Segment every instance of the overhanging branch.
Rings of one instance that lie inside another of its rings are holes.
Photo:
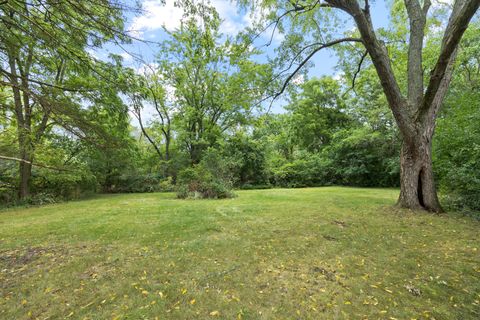
[[[293,78],[312,57],[318,52],[323,49],[328,48],[341,43],[348,42],[356,42],[363,43],[363,40],[359,38],[347,37],[328,42],[323,44],[319,43],[317,48],[316,48],[301,62],[299,64],[291,74],[287,77],[282,86],[281,90],[274,95],[271,104],[275,100],[281,95],[283,94],[290,82]]]
[[[70,170],[62,168],[54,167],[46,165],[34,163],[23,159],[12,157],[4,156],[0,155],[0,159],[13,161],[25,163],[30,165],[44,168],[52,170],[69,172],[73,172],[73,170]]]

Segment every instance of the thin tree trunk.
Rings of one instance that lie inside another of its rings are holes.
[[[164,176],[167,177],[171,176],[170,171],[170,162],[169,164],[170,156],[170,138],[171,140],[170,134],[170,130],[168,130],[168,133],[165,133],[165,161]]]
[[[19,186],[19,191],[18,195],[20,200],[27,198],[30,194],[30,184],[32,168],[32,157],[29,157],[26,153],[22,153],[22,160],[26,160],[19,163],[19,179],[20,177]]]

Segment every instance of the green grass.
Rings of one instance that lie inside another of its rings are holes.
[[[238,191],[238,198],[225,200],[176,200],[173,194],[135,194],[102,196],[95,199],[27,209],[12,209],[0,212],[0,319],[329,319],[480,319],[480,222],[447,214],[438,216],[395,209],[391,207],[397,196],[397,190],[328,187],[323,188]]]

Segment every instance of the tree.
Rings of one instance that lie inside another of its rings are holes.
[[[440,188],[448,195],[449,205],[453,205],[455,209],[480,210],[480,129],[479,124],[480,120],[480,24],[478,21],[469,27],[464,37],[458,57],[458,62],[452,84],[442,109],[439,115],[436,136],[433,146],[434,164],[435,172],[438,177]]]
[[[363,45],[375,69],[403,140],[400,161],[401,165],[399,206],[412,209],[424,209],[435,212],[442,211],[437,195],[432,166],[432,141],[437,116],[449,86],[459,43],[470,21],[480,5],[480,0],[458,0],[454,2],[443,36],[440,48],[430,72],[424,72],[423,56],[428,14],[432,6],[432,1],[404,0],[404,7],[408,21],[408,34],[407,74],[406,78],[407,90],[403,92],[395,73],[386,43],[381,40],[381,32],[374,29],[371,17],[369,1],[343,0],[326,0],[324,1],[289,1],[284,5],[271,1],[260,1],[269,13],[269,17],[274,16],[272,24],[283,30],[285,25],[290,25],[293,31],[286,38],[284,44],[287,54],[282,55],[293,60],[290,66],[296,65],[294,71],[286,76],[284,85],[276,96],[283,93],[289,82],[308,62],[320,50],[342,44],[351,42]],[[322,22],[328,23],[332,12],[343,12],[352,19],[356,27],[358,35],[336,38],[331,37],[332,25],[321,25]],[[290,21],[282,25],[282,19]]]
[[[0,72],[3,77],[0,84],[9,87],[13,102],[4,105],[17,129],[19,168],[19,198],[26,198],[29,194],[30,181],[36,148],[42,141],[46,133],[56,126],[77,135],[87,131],[94,131],[84,117],[86,113],[82,105],[86,99],[95,104],[99,97],[112,92],[107,86],[92,86],[91,79],[97,84],[100,79],[105,82],[112,81],[107,73],[102,72],[102,67],[112,67],[111,65],[95,61],[86,50],[90,48],[96,48],[106,41],[125,41],[129,38],[122,32],[123,26],[122,13],[127,7],[116,1],[93,0],[88,2],[64,1],[55,2],[43,0],[34,1],[3,1],[0,7],[0,58],[3,63],[0,67]]]
[[[192,164],[196,164],[200,162],[203,152],[209,147],[215,145],[219,137],[236,126],[246,123],[249,119],[252,106],[261,89],[260,83],[268,72],[268,65],[251,62],[249,58],[254,52],[240,44],[236,44],[228,37],[221,34],[220,29],[220,20],[217,13],[213,7],[199,4],[188,9],[193,10],[182,21],[179,29],[169,33],[170,38],[162,44],[157,60],[162,77],[164,86],[172,89],[172,93],[168,98],[176,110],[173,122],[178,135],[177,139],[186,149]]]
[[[127,70],[126,74],[127,88],[124,90],[129,98],[133,108],[131,110],[138,122],[142,133],[154,149],[159,159],[165,163],[164,170],[164,175],[168,177],[169,173],[168,163],[170,160],[170,152],[172,140],[172,119],[174,115],[175,105],[168,96],[168,81],[166,81],[166,75],[162,74],[161,69],[152,65],[145,65],[143,74],[137,74],[132,70]],[[142,112],[148,105],[153,106],[154,112],[154,118],[149,125],[153,132],[150,131],[142,117]]]
[[[287,106],[287,110],[291,112],[292,116],[292,122],[295,136],[299,141],[300,146],[304,147],[311,152],[319,151],[321,148],[329,143],[335,131],[345,127],[353,123],[345,113],[345,105],[340,90],[340,85],[334,79],[327,77],[319,79],[312,79],[301,85],[302,90],[300,94],[295,95],[291,103]]]

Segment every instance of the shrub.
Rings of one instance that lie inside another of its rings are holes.
[[[333,174],[332,162],[327,158],[325,158],[319,153],[314,154],[306,152],[298,154],[296,159],[273,169],[272,176],[273,174],[273,183],[278,186],[285,187],[301,187],[318,186],[331,185],[334,179]]]
[[[248,136],[246,133],[238,132],[227,140],[222,149],[222,157],[228,160],[230,172],[235,175],[235,185],[245,189],[255,185],[264,185],[268,183],[268,178],[266,164],[266,151],[265,144]]]
[[[55,172],[50,170],[38,169],[40,170],[34,169],[32,177],[32,185],[31,192],[34,198],[32,201],[37,202],[36,198],[38,194],[39,201],[43,202],[39,199],[46,198],[45,203],[48,203],[48,198],[62,199],[66,200],[77,199],[87,194],[95,193],[97,184],[96,177],[87,170],[81,170],[62,172]]]
[[[399,166],[399,140],[393,135],[388,136],[372,130],[366,127],[352,129],[341,131],[335,134],[332,143],[325,151],[326,155],[333,163],[336,179],[334,183],[345,185],[368,187],[387,187],[398,186],[400,169]]]
[[[448,208],[468,212],[480,217],[480,126],[480,110],[479,105],[480,93],[476,91],[462,91],[458,92],[454,91],[447,101],[440,116],[433,143],[434,171],[437,175],[441,191],[444,196],[445,203]]]
[[[110,193],[137,193],[160,192],[169,192],[174,191],[173,179],[170,177],[164,178],[163,175],[157,174],[149,174],[135,173],[129,174],[123,174],[109,177],[108,182],[104,191]]]
[[[233,174],[228,161],[221,157],[215,149],[210,148],[206,151],[203,159],[199,164],[185,169],[180,172],[177,179],[177,198],[191,198],[195,199],[208,198],[214,199],[229,198],[236,196],[232,193],[233,181]]]

